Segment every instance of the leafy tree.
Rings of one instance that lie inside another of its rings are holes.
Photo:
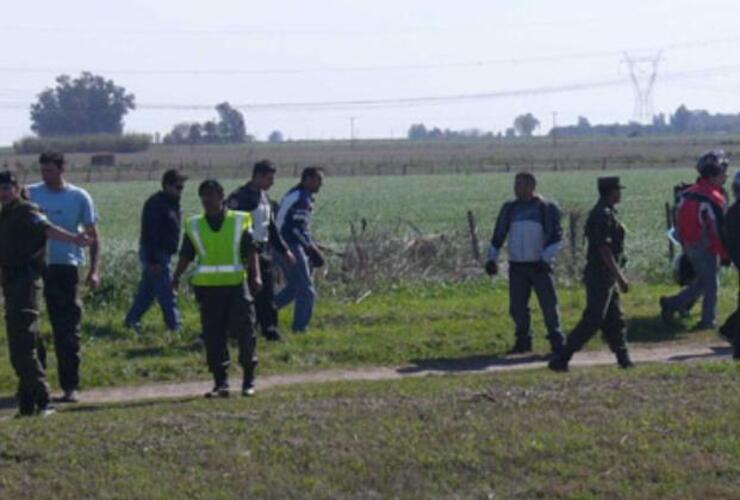
[[[428,135],[427,129],[424,124],[420,123],[418,124],[413,124],[409,129],[407,135],[408,139],[413,140],[419,140],[426,139]]]
[[[514,122],[514,128],[518,134],[523,137],[531,137],[535,129],[539,127],[540,123],[538,119],[534,117],[530,112],[526,114],[517,116]]]
[[[670,120],[671,126],[675,132],[685,132],[689,130],[690,125],[692,117],[692,112],[687,109],[685,105],[681,105],[672,116]]]
[[[268,138],[268,142],[273,143],[280,143],[284,141],[284,137],[282,133],[278,130],[273,130],[270,134]]]
[[[84,71],[78,78],[73,79],[66,75],[57,76],[55,87],[46,89],[38,95],[38,101],[31,106],[31,129],[42,137],[87,134],[121,134],[123,130],[123,117],[131,110],[135,109],[135,96],[113,82],[103,77]]]
[[[241,143],[246,142],[247,138],[245,122],[243,115],[240,111],[234,108],[227,102],[216,105],[216,109],[220,118],[218,125],[219,134],[225,143]]]

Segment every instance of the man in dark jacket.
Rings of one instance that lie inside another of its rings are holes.
[[[532,173],[525,172],[516,174],[514,188],[516,200],[505,203],[500,211],[492,238],[486,270],[491,276],[498,273],[497,263],[504,241],[508,239],[510,314],[516,325],[516,341],[509,353],[514,354],[531,352],[532,348],[531,315],[529,304],[532,288],[536,292],[545,320],[552,353],[556,353],[563,347],[564,339],[560,324],[557,295],[555,289],[551,264],[560,250],[562,243],[561,213],[556,203],[541,198],[536,192],[536,179]]]
[[[733,263],[740,273],[740,171],[734,177],[732,186],[736,202],[731,206],[726,215],[724,235],[726,248]],[[738,308],[728,319],[720,329],[720,335],[726,340],[733,345],[734,349],[733,358],[740,361],[740,290],[738,296]]]
[[[276,169],[270,160],[264,159],[254,164],[251,181],[235,191],[228,197],[227,203],[228,209],[251,212],[253,223],[253,233],[254,245],[259,257],[260,272],[262,279],[262,287],[255,297],[255,306],[257,319],[264,337],[271,341],[279,341],[281,337],[278,328],[278,311],[274,301],[274,286],[272,256],[272,249],[276,252],[292,267],[295,263],[295,258],[280,234],[275,222],[274,205],[267,193],[274,183]]]
[[[278,261],[286,278],[286,285],[275,297],[276,307],[281,308],[295,301],[294,315],[292,329],[294,333],[306,333],[311,319],[316,293],[311,274],[312,268],[321,267],[325,261],[311,233],[311,222],[313,210],[314,196],[322,187],[324,176],[323,170],[318,167],[306,167],[302,172],[300,184],[288,191],[281,201],[277,219],[277,225],[282,236],[296,259],[295,265],[291,265],[278,255]]]
[[[181,324],[181,317],[171,285],[171,258],[177,251],[180,238],[181,224],[180,199],[187,177],[178,171],[172,169],[165,172],[162,178],[162,190],[150,196],[144,205],[141,218],[140,248],[139,253],[142,266],[142,277],[132,306],[125,319],[125,326],[139,330],[141,320],[156,298],[160,305],[167,328],[172,331],[179,331]]]

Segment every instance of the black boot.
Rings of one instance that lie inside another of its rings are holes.
[[[207,398],[229,398],[229,388],[228,379],[225,374],[215,374],[214,377],[214,387],[208,392],[204,396]]]
[[[625,369],[631,368],[635,366],[630,357],[629,352],[625,349],[621,349],[615,352],[618,365],[622,368]]]
[[[522,354],[532,352],[532,339],[529,337],[517,337],[516,341],[514,345],[506,354]]]
[[[551,351],[550,358],[552,358],[560,353],[564,348],[564,339],[562,335],[554,336],[549,338],[550,343],[551,347]]]
[[[567,372],[569,369],[569,362],[574,352],[565,347],[557,353],[552,357],[548,364],[549,369],[555,372]]]

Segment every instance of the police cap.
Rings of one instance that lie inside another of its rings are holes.
[[[626,187],[620,184],[620,178],[617,176],[612,176],[608,177],[598,177],[598,189],[600,193],[606,193],[611,191],[615,189],[623,189]]]
[[[727,156],[723,150],[713,150],[702,155],[697,162],[697,170],[701,177],[714,177],[726,172],[729,164]]]
[[[0,171],[0,184],[5,184],[18,185],[17,177],[11,172],[7,170],[3,171]]]

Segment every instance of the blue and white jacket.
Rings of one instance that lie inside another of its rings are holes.
[[[508,256],[509,262],[520,263],[534,263],[542,261],[550,264],[562,248],[562,240],[561,213],[557,204],[537,196],[530,201],[513,200],[504,204],[498,216],[493,234],[488,259],[497,261],[504,242],[508,238]]]
[[[313,245],[313,240],[310,228],[314,203],[314,199],[311,193],[307,190],[298,185],[287,192],[280,202],[276,223],[282,237],[287,244],[291,246],[302,246],[304,249]]]

